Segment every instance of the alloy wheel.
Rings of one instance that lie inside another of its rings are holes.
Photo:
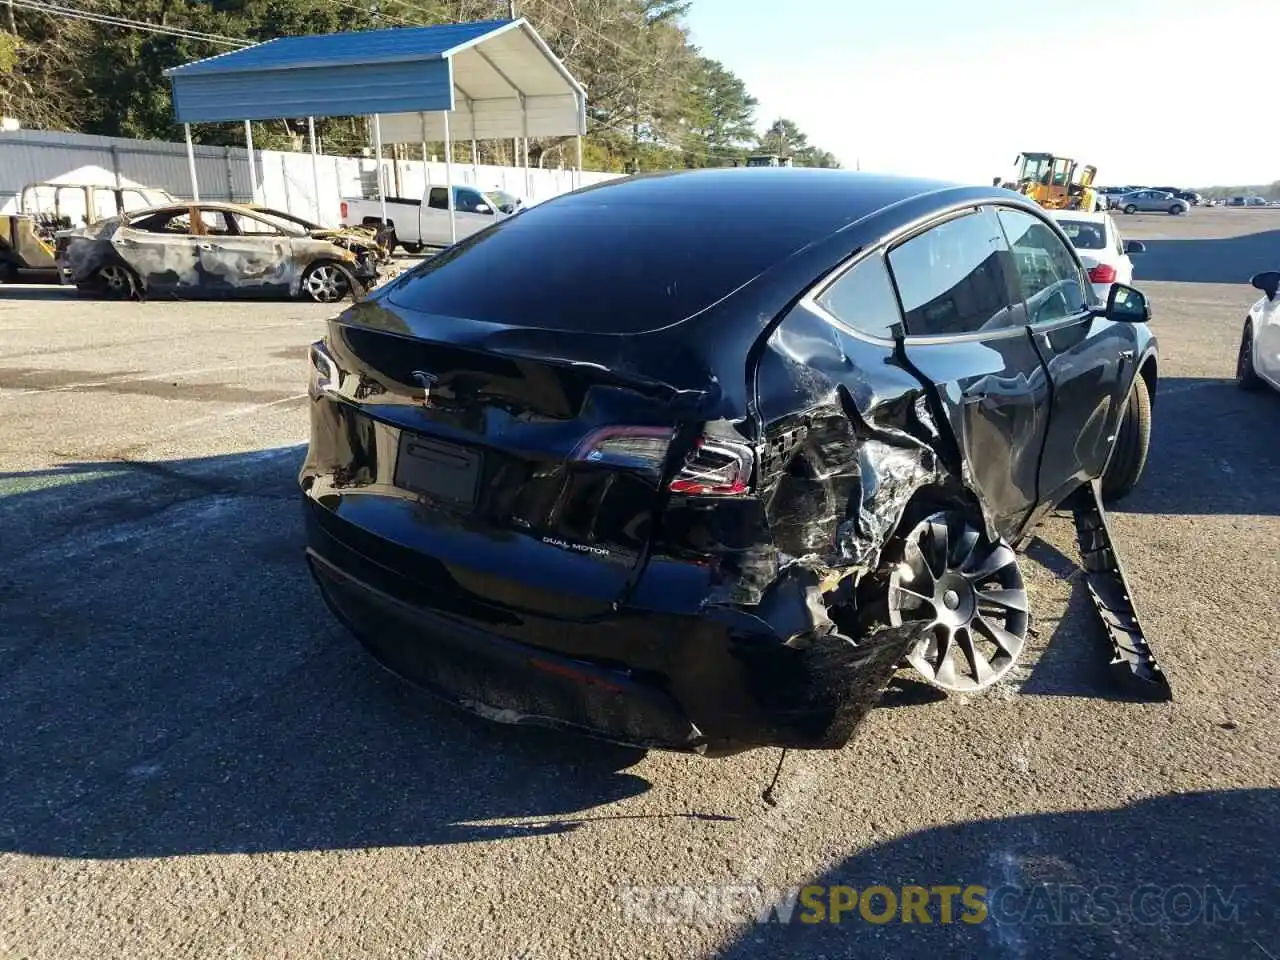
[[[315,303],[330,303],[340,301],[348,293],[348,285],[345,275],[338,267],[328,264],[321,264],[311,268],[303,282],[304,291]]]
[[[1025,587],[1014,550],[1004,541],[993,542],[957,513],[939,512],[919,523],[906,538],[901,561],[890,575],[888,605],[891,624],[925,621],[923,637],[906,659],[927,682],[948,691],[969,693],[988,688],[1007,674],[1022,654],[1029,625]]]
[[[132,286],[131,278],[124,267],[114,264],[109,264],[100,268],[98,275],[104,290],[111,297],[125,297],[131,292]]]

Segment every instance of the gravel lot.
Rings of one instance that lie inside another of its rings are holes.
[[[904,675],[844,752],[790,754],[772,808],[759,797],[778,759],[771,749],[718,761],[619,749],[554,734],[494,726],[432,703],[382,674],[325,611],[304,570],[294,482],[306,435],[305,346],[321,333],[326,308],[294,304],[89,304],[53,288],[0,286],[0,957],[47,958],[303,957],[892,956],[1271,958],[1280,957],[1280,764],[1275,682],[1280,673],[1280,395],[1239,393],[1230,379],[1252,271],[1280,266],[1280,211],[1194,210],[1188,217],[1117,216],[1123,232],[1149,242],[1137,279],[1153,298],[1163,356],[1152,459],[1142,486],[1113,518],[1150,637],[1176,690],[1172,704],[1127,703],[1104,677],[1105,648],[1075,570],[1071,523],[1054,518],[1028,550],[1037,639],[1014,681],[979,699],[939,699]],[[839,924],[755,925],[751,904],[711,901],[718,887],[786,888],[808,884],[956,885],[1112,889],[1123,906],[1142,885],[1218,887],[1239,912],[1216,926],[1179,912],[1083,922],[1028,906],[1023,923],[869,923],[854,910]],[[717,906],[679,924],[648,922],[681,915],[618,888],[691,885]]]

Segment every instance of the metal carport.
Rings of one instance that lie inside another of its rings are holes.
[[[279,38],[166,70],[172,86],[175,117],[185,128],[194,199],[198,197],[190,123],[244,121],[252,165],[252,136],[248,121],[308,116],[312,155],[316,153],[313,117],[372,115],[379,166],[384,142],[403,143],[444,141],[452,240],[456,240],[453,197],[452,143],[460,138],[472,141],[474,160],[476,139],[508,139],[524,141],[524,164],[528,166],[528,137],[577,137],[577,171],[582,167],[581,136],[586,132],[586,91],[525,19],[520,19]],[[378,191],[386,221],[385,194],[379,172]]]

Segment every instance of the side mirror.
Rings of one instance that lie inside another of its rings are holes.
[[[1114,283],[1109,293],[1105,313],[1106,318],[1112,321],[1130,323],[1148,323],[1151,318],[1151,309],[1146,296],[1138,290],[1125,284]]]
[[[1136,240],[1129,240],[1125,242],[1124,252],[1127,254],[1138,254],[1146,252],[1146,246],[1142,241]]]
[[[478,204],[474,206],[473,211],[478,214],[492,214],[493,210],[488,204]]]
[[[1251,285],[1266,294],[1269,300],[1274,301],[1280,288],[1280,271],[1266,271],[1251,277]]]

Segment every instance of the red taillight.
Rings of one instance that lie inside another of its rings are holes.
[[[344,222],[348,217],[348,204],[343,200],[340,204],[340,217]]]
[[[699,437],[683,466],[669,484],[669,491],[688,495],[733,496],[748,493],[754,462],[754,453],[750,447],[738,442],[712,437]],[[587,436],[573,451],[571,459],[633,469],[661,471],[674,432],[669,428],[618,426],[599,429]]]
[[[1116,268],[1108,264],[1100,264],[1088,270],[1089,279],[1091,283],[1102,284],[1115,283],[1117,274]]]

